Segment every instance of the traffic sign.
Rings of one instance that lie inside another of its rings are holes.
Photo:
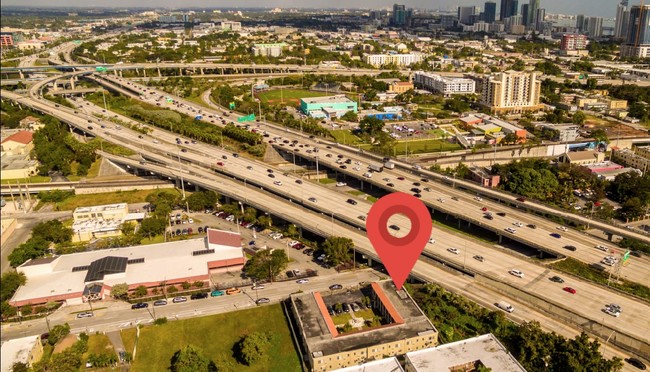
[[[623,256],[623,262],[627,261],[629,259],[630,255],[630,250],[628,250],[628,252],[627,250]]]
[[[237,120],[238,122],[253,121],[255,120],[255,114],[250,114],[250,115],[239,117]]]
[[[229,103],[229,107],[232,111],[232,109],[235,109],[235,102],[231,102]]]

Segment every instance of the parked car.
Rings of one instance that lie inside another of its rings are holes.
[[[133,304],[131,307],[131,309],[139,309],[148,308],[149,304],[148,303],[144,303],[140,302],[140,303]]]
[[[167,305],[167,300],[158,300],[154,302],[154,306],[162,306]]]
[[[87,318],[92,317],[95,315],[91,312],[82,312],[77,314],[77,318]]]
[[[329,287],[330,290],[338,290],[343,288],[344,287],[340,284],[334,284]]]
[[[226,294],[228,295],[232,295],[241,293],[241,290],[233,287],[226,290]]]
[[[177,296],[179,297],[175,297],[172,301],[174,303],[178,303],[187,302],[187,298],[184,296]]]
[[[626,362],[637,368],[641,370],[646,370],[646,366],[641,360],[631,357],[633,358],[629,358],[625,359]]]
[[[196,293],[191,295],[190,298],[193,300],[200,299],[204,299],[208,297],[208,294],[204,292],[200,293]]]

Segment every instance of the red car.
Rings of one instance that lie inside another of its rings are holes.
[[[563,290],[572,294],[575,294],[576,292],[576,290],[570,287],[564,287]]]
[[[527,200],[523,197],[520,197],[516,199],[516,200],[520,202],[524,202]]]
[[[483,207],[481,210],[485,212],[486,211],[488,211],[488,208],[487,207]]]
[[[397,177],[398,180],[402,180],[402,181],[406,178],[402,177]]]
[[[217,162],[217,165],[221,166],[225,166],[223,162]]]

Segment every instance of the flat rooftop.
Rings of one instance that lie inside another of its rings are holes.
[[[29,355],[32,349],[37,342],[40,342],[40,337],[38,335],[9,340],[3,343],[0,349],[1,361],[1,367],[0,372],[11,371],[12,367],[15,362],[21,362],[25,363],[29,361]]]
[[[98,206],[84,207],[79,207],[75,209],[74,213],[96,212],[111,211],[111,210],[126,209],[127,207],[127,203],[117,203],[119,204],[102,205]]]
[[[322,353],[322,355],[329,355],[341,352],[360,349],[383,343],[414,337],[420,334],[437,331],[428,319],[404,290],[397,291],[392,281],[387,280],[376,283],[403,320],[402,324],[395,323],[391,325],[365,331],[339,335],[338,337],[333,337],[328,328],[325,316],[329,318],[329,314],[320,312],[314,293],[297,294],[292,296],[292,300],[299,316],[309,353]],[[322,298],[327,302],[327,295]]]
[[[340,102],[357,103],[344,95],[334,95],[336,96],[315,97],[301,98],[301,100],[309,104],[328,103],[342,103]]]
[[[333,372],[402,372],[404,371],[396,357],[390,357],[392,358],[387,358],[373,361],[359,365],[344,368],[331,371]]]
[[[444,371],[448,371],[453,367],[460,366],[479,361],[486,367],[493,371],[506,372],[527,372],[519,363],[492,334],[486,334],[477,337],[446,344],[431,348],[410,352],[406,354],[406,363],[414,367],[410,370],[417,372]]]

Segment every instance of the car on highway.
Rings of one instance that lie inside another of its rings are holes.
[[[178,303],[187,302],[187,298],[184,296],[177,296],[179,297],[174,297],[172,301],[174,303]]]
[[[564,279],[560,278],[562,277],[556,276],[552,276],[554,277],[550,277],[549,280],[557,283],[564,283]]]
[[[516,229],[515,229],[508,227],[509,228],[505,228],[505,232],[506,231],[510,233],[514,234],[516,233]]]
[[[299,179],[297,179],[296,178],[295,183],[299,184],[303,184],[303,181]]]
[[[83,318],[87,318],[92,317],[95,315],[91,312],[80,312],[82,313],[78,313],[77,316],[78,319]]]
[[[488,212],[488,208],[486,207],[482,207],[481,210],[482,211],[486,212],[487,210]]]
[[[519,222],[514,222],[513,225],[519,227],[523,227],[524,225],[523,223]]]
[[[342,187],[347,186],[347,183],[343,182],[337,182],[336,185],[336,187]]]
[[[357,218],[363,221],[366,221],[366,216],[364,215],[359,215]]]
[[[191,300],[204,299],[208,297],[208,294],[204,292],[200,293],[197,293],[193,294],[190,296]]]
[[[270,299],[268,298],[260,298],[255,301],[257,305],[258,304],[270,303]]]
[[[506,215],[506,213],[504,212],[497,212],[496,214],[501,217],[505,217]]]
[[[562,226],[558,226],[557,229],[564,232],[568,231],[568,229],[566,227]]]
[[[155,301],[153,305],[156,306],[162,306],[167,305],[167,300],[158,300],[156,301]]]
[[[307,279],[300,279],[296,281],[296,283],[301,284],[307,283],[310,281]]]
[[[484,219],[485,218],[489,220],[493,220],[494,218],[492,214],[491,213],[487,213],[484,215]]]
[[[387,183],[386,185],[389,187],[394,187],[396,186],[392,183]]]
[[[265,288],[264,285],[260,284],[255,284],[250,288],[253,290],[261,290]]]
[[[529,224],[526,226],[532,229],[536,229],[536,225],[534,224]]]
[[[328,289],[333,290],[338,290],[343,288],[344,287],[340,284],[334,284],[328,287],[330,288]]]
[[[225,295],[225,292],[220,290],[215,290],[211,292],[210,296],[213,297],[217,297]]]
[[[473,256],[473,258],[480,262],[484,262],[484,260],[485,260],[483,256],[478,255],[474,255],[476,256]]]
[[[561,238],[561,235],[557,233],[552,233],[549,235],[555,238],[559,238],[557,239]]]
[[[400,176],[401,177],[397,177],[397,179],[401,181],[405,180],[405,178]]]
[[[391,230],[399,231],[400,229],[400,227],[396,225],[392,224],[394,225],[390,225],[389,228],[393,229]]]
[[[431,237],[428,241],[428,244],[433,244],[435,243],[435,239]]]
[[[572,251],[576,251],[578,249],[575,246],[571,245],[566,245],[562,248]]]
[[[139,309],[148,308],[149,304],[148,303],[144,303],[140,302],[140,303],[133,304],[131,307],[131,309]]]
[[[621,313],[621,311],[615,308],[613,308],[609,306],[604,306],[606,307],[602,309],[602,311],[609,315],[616,317],[619,317]]]
[[[520,197],[516,199],[517,201],[521,202],[525,202],[526,200],[526,198],[522,197]]]
[[[513,269],[509,271],[510,274],[517,277],[522,278],[524,277],[524,273],[522,271],[514,269]]]
[[[641,370],[646,370],[647,367],[646,366],[642,361],[636,358],[632,357],[630,358],[626,358],[625,361],[629,364]]]
[[[275,175],[271,173],[267,175],[269,176],[267,177],[274,178],[275,178]]]
[[[318,200],[314,197],[310,197],[308,200],[311,202],[316,203],[317,201]]]
[[[447,251],[457,255],[460,253],[458,249],[456,248],[448,248]]]
[[[222,162],[217,162],[217,165],[222,166],[222,167],[226,165]]]
[[[347,201],[346,202],[352,205],[356,205],[358,204],[357,201],[356,201],[353,199],[347,199]]]
[[[274,184],[274,185],[278,186],[282,186],[282,182],[278,180],[279,181],[275,181],[273,182]]]
[[[608,248],[602,245],[596,245],[595,248],[599,250],[607,252],[608,250]]]

